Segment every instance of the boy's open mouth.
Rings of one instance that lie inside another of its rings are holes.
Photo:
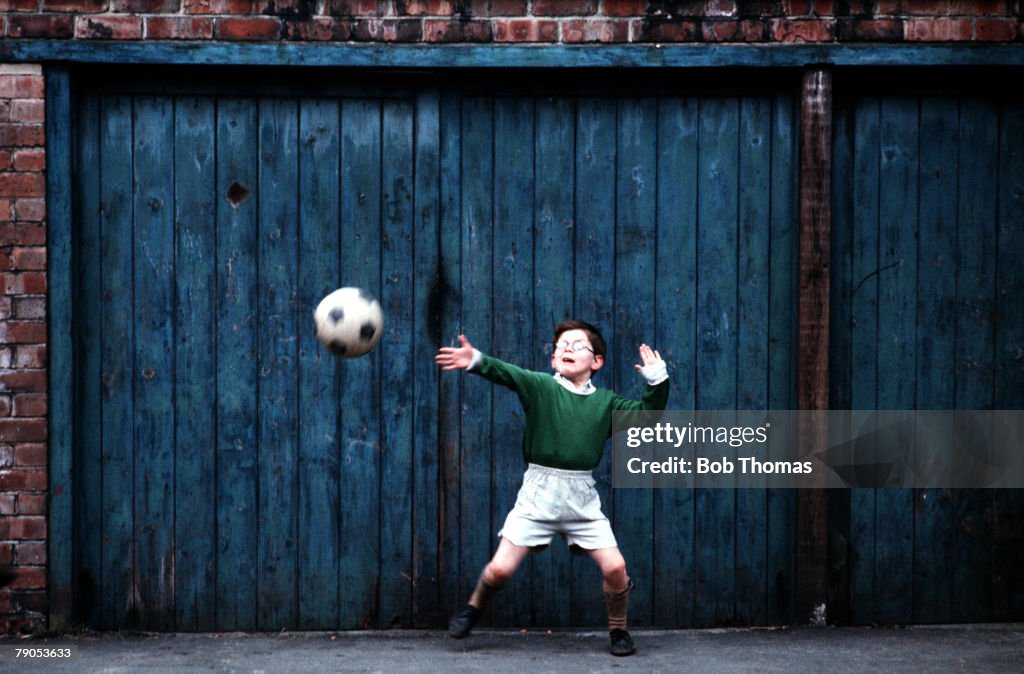
[[[563,356],[562,361],[564,363],[570,364],[574,364],[575,360],[571,357],[567,356]]]

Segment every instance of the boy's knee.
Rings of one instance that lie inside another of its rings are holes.
[[[502,587],[510,580],[515,570],[514,566],[500,562],[491,561],[485,569],[484,579],[490,585],[497,587]]]
[[[609,581],[620,581],[626,577],[626,564],[624,559],[620,558],[616,560],[611,560],[604,563],[601,568],[602,573],[605,579]]]

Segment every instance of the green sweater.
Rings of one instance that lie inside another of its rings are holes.
[[[668,379],[654,387],[647,384],[641,401],[625,398],[608,389],[598,388],[589,395],[573,393],[558,382],[553,375],[524,369],[484,354],[478,365],[470,371],[516,392],[524,409],[526,418],[523,442],[523,457],[526,462],[548,467],[569,470],[592,470],[599,463],[612,430],[612,412],[618,410],[664,410],[669,392]]]

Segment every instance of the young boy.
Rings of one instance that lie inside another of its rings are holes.
[[[589,555],[600,567],[609,619],[610,652],[615,655],[632,655],[636,648],[626,628],[628,593],[633,586],[607,517],[603,514],[591,471],[599,463],[612,428],[613,410],[664,410],[669,392],[667,368],[657,351],[644,344],[638,348],[642,364],[634,366],[648,382],[640,402],[594,386],[590,379],[605,363],[606,345],[598,329],[589,323],[570,319],[555,326],[551,364],[554,375],[526,370],[481,353],[461,334],[459,347],[441,347],[435,361],[445,370],[465,369],[516,391],[526,415],[523,454],[528,466],[514,508],[507,516],[496,553],[484,569],[468,602],[450,621],[449,634],[456,639],[467,636],[494,593],[506,584],[528,552],[546,547],[556,533],[564,535],[573,553]]]

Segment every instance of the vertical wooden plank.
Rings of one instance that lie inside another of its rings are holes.
[[[294,100],[271,98],[259,101],[259,141],[258,293],[258,356],[259,370],[258,443],[258,516],[259,520],[258,625],[263,630],[279,630],[296,624],[298,482],[297,399],[296,270],[298,266],[297,241],[298,153],[298,107]]]
[[[173,603],[174,599],[174,435],[166,431],[175,427],[173,402],[174,362],[173,340],[174,264],[173,103],[168,97],[143,97],[136,99],[134,109],[134,253],[134,317],[136,342],[134,362],[135,530],[135,565],[133,582],[139,625],[145,629],[172,629],[174,625]]]
[[[217,587],[215,611],[219,630],[252,630],[257,628],[257,399],[257,199],[257,144],[252,141],[258,137],[256,101],[249,99],[224,98],[217,101],[217,177],[216,190],[217,244],[217,333],[216,350],[217,372]]]
[[[767,410],[770,374],[768,356],[770,291],[770,232],[772,195],[770,179],[772,148],[772,103],[771,99],[748,97],[740,101],[739,174],[739,224],[737,258],[737,392],[736,409]],[[735,592],[736,619],[742,624],[765,624],[767,615],[765,591],[767,585],[768,547],[767,495],[765,489],[741,489],[736,492],[736,569]],[[766,452],[757,459],[768,460]]]
[[[800,158],[800,207],[798,377],[798,408],[808,410],[828,410],[829,267],[831,226],[832,74],[830,70],[818,68],[805,70],[802,84]],[[797,557],[798,581],[795,600],[796,619],[801,622],[811,618],[819,606],[827,604],[827,542],[828,538],[827,493],[818,489],[804,489],[797,495]],[[808,424],[800,428],[801,445],[815,448],[828,431],[819,424]]]
[[[384,101],[382,113],[382,304],[385,316],[384,333],[378,349],[388,367],[382,368],[381,447],[381,558],[380,611],[378,623],[381,627],[410,625],[412,594],[413,553],[412,549],[413,485],[413,387],[408,384],[414,382],[413,351],[414,319],[412,302],[413,280],[413,133],[414,107],[409,100]]]
[[[789,410],[796,408],[798,249],[798,173],[797,110],[794,96],[788,93],[779,93],[774,97],[772,106],[771,175],[770,276],[768,365],[770,374],[768,384],[768,405],[770,409]],[[793,490],[769,489],[767,495],[767,542],[766,622],[773,625],[790,624],[793,620],[796,573],[794,563],[796,532],[796,494]]]
[[[441,94],[439,102],[439,138],[440,142],[438,275],[432,295],[438,317],[438,341],[444,344],[457,345],[456,336],[462,332],[462,225],[461,159],[462,145],[461,97],[457,93],[446,91]],[[461,490],[461,460],[462,378],[444,372],[439,377],[439,447],[441,476],[438,484],[440,517],[439,584],[440,609],[443,623],[447,625],[447,615],[463,605],[469,597],[471,579],[463,579],[460,574],[460,550],[462,545]]]
[[[46,183],[47,209],[47,266],[48,278],[46,315],[48,319],[47,349],[49,356],[47,409],[50,421],[48,436],[49,460],[47,465],[48,485],[48,531],[49,535],[47,576],[49,623],[50,628],[68,623],[74,609],[75,538],[74,524],[75,506],[82,502],[74,481],[75,455],[74,432],[74,388],[70,386],[75,374],[73,321],[74,275],[74,247],[79,235],[73,228],[73,180],[71,79],[67,69],[47,67],[45,72],[47,160]],[[89,139],[91,152],[95,148],[93,135]],[[87,131],[94,131],[95,127],[86,126]]]
[[[851,307],[850,332],[851,351],[850,364],[849,401],[851,409],[876,409],[878,388],[877,348],[878,334],[878,305],[880,265],[878,249],[880,138],[880,100],[875,97],[861,97],[854,103],[853,162],[854,169],[852,178],[853,200],[850,303]],[[872,623],[876,618],[874,597],[875,577],[874,561],[875,536],[875,489],[850,489],[850,620],[857,624]]]
[[[102,532],[103,554],[102,620],[96,627],[103,629],[118,628],[131,625],[134,606],[132,595],[134,503],[133,494],[133,397],[132,352],[134,341],[134,324],[132,306],[132,216],[132,100],[127,97],[106,97],[101,100],[102,127],[100,158],[102,223],[101,266],[103,273],[103,296],[110,299],[103,304],[101,347],[103,402],[101,420],[102,450]]]
[[[533,313],[533,238],[534,112],[532,99],[520,98],[497,98],[494,103],[493,304],[493,353],[504,360],[529,368],[533,354],[533,322],[529,320]],[[495,390],[493,421],[493,474],[492,519],[495,532],[499,530],[508,512],[512,510],[525,467],[522,454],[523,420],[522,406],[516,395],[509,390]],[[511,581],[495,606],[495,623],[505,625],[527,625],[550,600],[531,605],[530,574],[524,565]]]
[[[577,317],[592,323],[601,329],[608,345],[609,354],[616,353],[617,340],[613,330],[613,303],[615,280],[613,270],[615,266],[615,228],[616,106],[614,100],[588,99],[578,100],[576,120],[576,154],[575,203],[576,221],[575,244],[575,312]],[[573,561],[572,603],[573,607],[572,624],[581,625],[606,626],[606,610],[599,600],[602,577],[595,565],[588,559]],[[605,458],[594,473],[605,514],[611,519],[613,512],[610,485],[610,461]],[[598,386],[611,385],[612,371],[599,373]]]
[[[302,99],[299,103],[299,158],[298,243],[299,247],[297,316],[299,359],[298,421],[299,439],[298,489],[298,625],[300,629],[333,629],[339,625],[337,598],[339,593],[337,567],[341,551],[339,536],[340,518],[340,469],[338,437],[340,385],[339,366],[334,358],[316,339],[311,313],[323,297],[339,286],[339,250],[340,102],[328,99]]]
[[[956,98],[926,98],[921,100],[920,123],[921,138],[929,140],[920,144],[917,309],[916,410],[955,410],[956,268],[956,205],[958,104]],[[952,507],[956,494],[946,489],[915,490],[913,565],[913,622],[918,623],[950,622],[952,615],[953,546],[955,538]]]
[[[732,410],[736,403],[737,287],[739,111],[738,99],[715,98],[702,101],[699,125],[699,194],[716,196],[700,200],[698,214],[697,262],[698,266],[697,365],[696,408],[707,410]],[[695,624],[702,626],[722,624],[734,618],[735,528],[735,491],[730,489],[696,489]]]
[[[918,98],[885,98],[881,107],[879,198],[879,284],[877,364],[880,373],[907,372],[908,376],[880,376],[878,380],[878,409],[912,409],[916,403],[913,380],[909,373],[914,371],[916,336],[915,307],[917,247],[916,243],[918,194]],[[875,601],[878,619],[884,622],[908,623],[912,616],[913,531],[913,491],[908,489],[880,489],[876,494]]]
[[[644,383],[633,367],[639,360],[637,349],[641,343],[657,345],[656,323],[653,318],[657,288],[655,248],[657,237],[655,222],[657,175],[657,100],[652,98],[621,99],[618,104],[615,259],[615,314],[614,323],[615,345],[608,355],[610,371],[604,374],[604,381],[611,379],[613,388],[624,395],[638,399]],[[653,561],[653,491],[648,488],[615,491],[611,518],[620,549],[626,560],[628,573],[637,586],[631,593],[630,625],[651,625],[652,619],[654,566]]]
[[[215,105],[211,97],[175,99],[174,128],[174,209],[175,247],[174,436],[175,440],[174,523],[175,560],[174,565],[175,630],[210,631],[216,628],[215,613],[209,609],[209,598],[214,596],[216,584],[216,450],[215,385],[216,303],[215,152]]]
[[[698,103],[696,99],[659,99],[657,142],[657,218],[655,323],[656,347],[669,367],[671,391],[669,409],[694,409],[696,385],[696,347],[697,279],[696,246],[697,211]],[[653,597],[653,625],[660,627],[694,625],[694,491],[690,489],[659,489],[654,492],[653,517],[654,524],[653,555],[654,574],[648,581]]]
[[[999,119],[998,210],[995,311],[996,320],[993,409],[1024,409],[1024,301],[1024,208],[1024,103],[1019,99],[1001,102]],[[1024,489],[999,490],[993,494],[993,530],[994,534],[992,588],[993,605],[990,619],[998,621],[1018,620],[1024,613],[1024,586],[1018,570],[1024,567],[1024,522],[1020,515],[1024,510]]]
[[[960,104],[957,229],[958,271],[956,289],[956,406],[960,409],[991,409],[994,402],[995,331],[993,324],[996,305],[996,277],[993,273],[993,261],[997,259],[997,202],[991,193],[998,182],[997,164],[999,153],[998,138],[999,116],[994,101],[964,96]],[[991,490],[965,489],[960,491],[955,507],[958,523],[952,603],[954,621],[989,620],[992,609],[993,496]]]
[[[339,569],[340,626],[344,628],[369,627],[377,623],[380,562],[380,401],[381,397],[379,353],[375,351],[364,357],[343,361],[341,391],[342,505]],[[381,224],[381,108],[379,100],[351,99],[342,103],[341,267],[344,285],[361,287],[380,298]]]
[[[445,412],[441,406],[438,369],[433,358],[441,344],[445,273],[441,266],[440,252],[440,99],[436,89],[417,93],[414,117],[414,177],[412,213],[413,221],[413,364],[413,454],[412,623],[414,627],[426,627],[441,623],[439,589],[441,585],[440,573],[441,509],[443,490],[440,480],[440,452],[439,420]]]
[[[462,253],[462,325],[467,336],[481,351],[494,353],[494,324],[492,307],[494,158],[493,153],[493,100],[486,98],[466,98],[462,105],[461,187]],[[471,589],[496,546],[496,535],[502,525],[504,513],[495,513],[493,495],[495,486],[492,482],[493,456],[493,385],[479,376],[462,376],[460,491],[462,496],[460,507],[461,538],[459,572],[464,587]]]
[[[102,289],[101,139],[100,97],[91,95],[77,102],[76,151],[74,189],[76,194],[74,224],[53,215],[53,222],[73,226],[73,234],[68,233],[68,244],[75,240],[73,274],[67,281],[73,289],[74,343],[71,348],[75,358],[75,404],[73,469],[75,480],[73,520],[67,524],[74,527],[73,544],[74,549],[73,608],[70,615],[57,604],[51,607],[51,621],[72,617],[88,625],[98,625],[104,620],[101,611],[103,593],[102,542],[102,472],[103,466],[101,428],[103,399],[102,390],[102,321],[95,318],[103,316]],[[53,544],[59,534],[60,514],[51,513],[50,531],[52,536],[50,554],[58,554],[51,569],[57,573],[61,553],[53,550]],[[51,377],[58,376],[59,361],[51,360]],[[50,283],[50,301],[60,300],[54,293],[55,276]],[[58,358],[57,346],[51,344],[51,359]],[[72,540],[69,534],[61,538],[58,547]],[[59,450],[51,437],[51,454]],[[53,167],[54,179],[59,175],[59,167]],[[51,415],[55,421],[60,410],[51,411]],[[69,380],[64,378],[61,385],[66,387]]]
[[[551,367],[546,347],[551,343],[553,327],[573,314],[574,233],[575,229],[574,195],[577,188],[574,172],[576,117],[575,102],[569,98],[536,99],[534,136],[530,141],[534,147],[533,240],[533,284],[532,335],[527,356],[536,370],[549,371]],[[572,625],[572,603],[566,596],[566,589],[572,587],[572,563],[564,545],[552,545],[544,555],[531,555],[529,559],[529,576],[537,625]]]

